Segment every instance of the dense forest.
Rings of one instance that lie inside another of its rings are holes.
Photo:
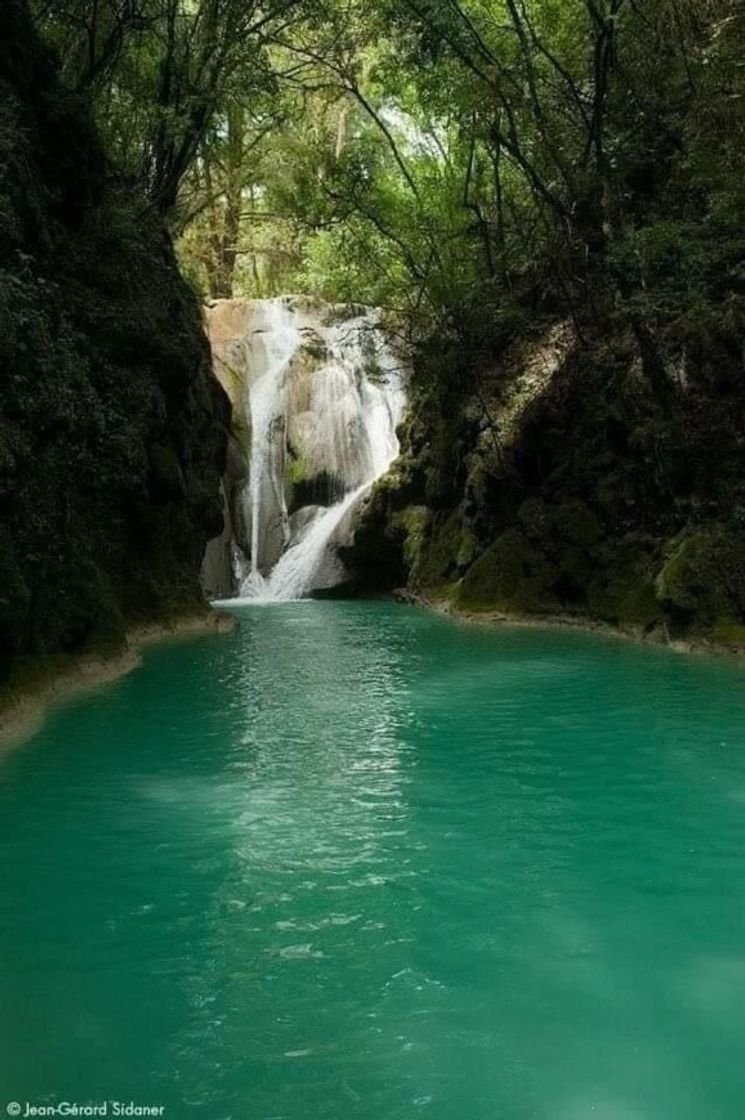
[[[347,558],[362,590],[402,588],[471,610],[590,616],[663,637],[696,634],[737,645],[745,631],[745,418],[743,324],[745,308],[745,15],[733,0],[387,0],[373,5],[347,0],[33,0],[38,80],[16,77],[15,100],[37,101],[45,81],[45,173],[68,199],[65,238],[58,237],[60,218],[44,212],[64,300],[81,301],[86,284],[116,293],[101,320],[79,326],[88,339],[116,319],[120,369],[160,366],[197,366],[174,341],[193,330],[196,301],[168,263],[172,243],[192,292],[202,299],[266,297],[288,292],[383,308],[390,332],[411,355],[413,374],[401,461],[375,489]],[[154,463],[137,460],[137,476],[163,477],[142,487],[142,522],[152,494],[172,512],[190,488],[184,447],[159,436]],[[16,282],[41,283],[31,217],[19,232],[20,154],[5,176],[3,217]],[[200,529],[189,555],[217,528],[213,505],[224,435],[215,437],[207,475],[186,502]],[[16,607],[37,597],[15,558],[5,586],[20,589],[4,607],[6,646],[35,649]],[[2,145],[11,154],[32,140],[23,117],[6,107]],[[63,626],[46,644],[68,648],[87,641],[91,625]],[[114,561],[94,558],[95,581],[122,570],[124,545]],[[49,583],[50,561],[44,553],[35,581]],[[142,408],[130,383],[121,410]],[[8,315],[21,315],[14,288],[7,287]],[[86,237],[82,281],[73,260]],[[164,282],[173,292],[168,313],[161,302]],[[5,501],[16,509],[21,498],[11,485]],[[25,20],[26,8],[14,0],[7,9]],[[27,292],[32,317],[43,300]],[[73,392],[59,377],[54,392]]]
[[[435,330],[488,343],[516,330],[531,309],[557,307],[577,315],[594,292],[597,314],[605,291],[643,339],[658,324],[702,318],[728,287],[734,296],[742,215],[742,15],[735,4],[659,0],[641,5],[625,0],[578,0],[570,4],[536,0],[459,4],[453,0],[397,0],[376,5],[279,0],[265,5],[239,0],[38,0],[37,23],[59,56],[64,84],[90,96],[113,170],[168,219],[187,272],[206,296],[267,296],[295,290],[390,307],[420,336]],[[655,363],[650,350],[646,369],[653,382]]]

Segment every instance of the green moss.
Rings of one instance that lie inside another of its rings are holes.
[[[220,359],[220,378],[229,385],[231,392],[236,400],[239,400],[243,391],[243,374],[241,370],[236,367],[230,365],[224,358]],[[241,412],[233,415],[233,425],[235,429],[240,429],[246,425],[245,413]]]
[[[308,480],[311,476],[311,469],[307,458],[300,456],[292,456],[287,459],[285,469],[286,481],[291,485],[298,485]]]
[[[727,619],[720,619],[715,624],[712,629],[711,635],[714,641],[733,649],[741,650],[745,649],[745,625],[735,620]]]
[[[408,506],[392,515],[391,523],[394,530],[399,530],[404,534],[403,547],[404,559],[409,569],[413,568],[419,558],[425,537],[425,531],[430,518],[429,510],[423,506]]]
[[[534,497],[525,501],[518,510],[517,517],[523,532],[527,539],[541,543],[542,547],[559,551],[563,548],[568,548],[569,552],[583,550],[589,551],[602,539],[603,533],[599,520],[587,504],[578,499],[566,500],[554,505]]]
[[[518,530],[513,528],[506,531],[473,563],[459,585],[456,597],[457,604],[468,609],[496,609],[517,613],[544,613],[557,609],[560,603],[552,589],[558,577],[558,570],[546,557],[530,544]]]
[[[711,543],[708,532],[700,532],[679,538],[670,548],[668,556],[655,581],[656,594],[659,600],[668,606],[687,612],[714,612],[711,561]]]
[[[587,504],[578,499],[572,499],[559,504],[556,508],[554,516],[555,524],[564,539],[579,547],[588,549],[595,545],[603,537],[603,531],[598,519]]]
[[[535,497],[531,497],[522,503],[517,513],[517,517],[521,530],[528,540],[543,540],[548,539],[552,532],[554,525],[554,511],[543,501]]]
[[[458,573],[458,558],[463,542],[463,532],[462,517],[459,510],[455,510],[451,515],[445,518],[433,518],[429,521],[427,535],[420,540],[420,547],[411,571],[411,583],[416,590],[427,590],[452,580]]]
[[[627,566],[619,565],[598,573],[591,583],[588,592],[588,607],[592,616],[617,625],[629,625],[648,629],[664,619],[664,611],[656,597],[654,583],[640,568],[639,562],[631,562]]]
[[[465,570],[473,563],[478,554],[478,544],[475,536],[470,527],[466,525],[462,529],[460,537],[460,542],[455,562],[459,570]]]
[[[745,618],[745,542],[742,533],[722,524],[718,523],[677,537],[669,547],[665,561],[657,575],[655,584],[657,597],[667,608],[686,614],[698,623],[711,624],[719,617]]]

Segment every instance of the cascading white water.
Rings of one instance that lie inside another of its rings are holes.
[[[285,542],[287,531],[287,509],[284,496],[283,477],[285,463],[286,385],[289,364],[298,347],[300,339],[293,316],[287,303],[282,300],[266,301],[266,318],[262,328],[255,332],[263,351],[262,373],[249,386],[247,419],[251,434],[251,446],[249,484],[243,498],[248,498],[246,518],[251,527],[250,571],[243,584],[247,592],[251,586],[260,591],[264,583],[262,571],[262,546],[266,538],[266,522],[273,509],[278,516],[282,535]]]
[[[312,522],[306,534],[285,552],[272,572],[268,582],[257,596],[269,601],[283,601],[301,598],[314,588],[321,566],[325,563],[324,586],[332,586],[343,578],[343,567],[333,553],[329,553],[329,546],[343,521],[370,487],[371,483],[365,483],[325,510]]]
[[[396,430],[405,399],[399,365],[379,329],[377,312],[324,307],[291,296],[274,300],[243,302],[226,300],[223,312],[217,304],[214,320],[222,319],[222,362],[242,380],[240,395],[250,433],[250,473],[241,493],[242,515],[251,549],[236,547],[236,565],[240,598],[269,601],[299,598],[344,580],[344,570],[334,547],[348,530],[354,510],[373,484],[389,467],[399,451]],[[299,493],[307,499],[304,505],[297,501]]]

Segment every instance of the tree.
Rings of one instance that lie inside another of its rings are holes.
[[[301,0],[272,0],[266,5],[254,0],[52,0],[41,0],[37,9],[40,22],[60,51],[64,74],[75,89],[91,89],[112,158],[121,171],[142,181],[151,204],[164,215],[174,214],[181,186],[212,129],[225,126],[228,107],[236,113],[235,88],[247,102],[265,85],[267,64],[265,45],[270,32],[291,22]]]

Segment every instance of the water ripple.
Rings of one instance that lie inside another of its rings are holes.
[[[381,604],[299,604],[237,610],[240,625],[232,635],[151,651],[143,671],[54,717],[33,744],[6,759],[0,777],[0,989],[0,1073],[17,1099],[131,1098],[167,1104],[168,1115],[329,1120],[588,1118],[683,1120],[738,1117],[745,1107],[745,1075],[740,1058],[745,1029],[745,696],[739,669],[579,635],[460,627],[418,611]]]

